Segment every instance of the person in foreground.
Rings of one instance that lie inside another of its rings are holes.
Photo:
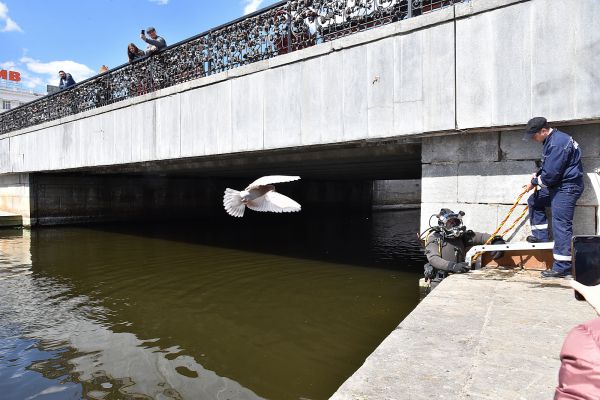
[[[560,353],[561,365],[559,372],[559,382],[555,392],[554,400],[583,400],[600,399],[600,318],[595,318],[572,329],[567,336]],[[570,283],[573,288],[578,291],[595,310],[600,316],[600,285],[594,286],[586,286],[572,279]]]
[[[581,151],[578,144],[571,136],[554,128],[549,127],[547,120],[543,117],[535,117],[528,121],[525,134],[523,140],[533,140],[543,144],[542,166],[536,173],[532,174],[530,182],[523,187],[527,191],[540,187],[528,199],[530,222],[533,234],[526,239],[530,242],[549,242],[547,217],[545,211],[546,207],[551,207],[552,213],[552,230],[554,242],[553,254],[554,258],[552,269],[541,272],[542,278],[559,278],[571,276],[571,241],[573,233],[573,220],[575,205],[584,190],[583,175],[583,169],[581,161]]]
[[[425,252],[428,262],[424,267],[425,280],[430,282],[429,292],[437,287],[442,280],[452,273],[465,273],[471,270],[465,259],[467,247],[484,244],[490,238],[490,234],[470,231],[463,225],[462,218],[464,212],[460,211],[456,213],[451,210],[444,208],[436,215],[438,219],[438,225],[427,230],[421,236],[426,235],[424,240]],[[496,244],[502,244],[506,242],[498,235],[491,243]],[[491,256],[495,259],[502,257],[503,252],[494,252]]]

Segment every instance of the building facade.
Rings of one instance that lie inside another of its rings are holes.
[[[21,105],[29,102],[39,98],[45,95],[45,94],[38,93],[31,91],[20,89],[22,88],[4,86],[0,85],[0,113],[13,109]]]

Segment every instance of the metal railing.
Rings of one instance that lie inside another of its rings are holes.
[[[116,68],[81,82],[67,89],[41,98],[4,113],[0,114],[0,134],[6,133],[71,115],[141,95],[191,80],[218,73],[261,60],[267,59],[366,30],[433,11],[469,0],[293,0],[279,2],[268,7],[170,46],[156,54]]]

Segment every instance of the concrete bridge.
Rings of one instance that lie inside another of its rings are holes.
[[[593,0],[471,0],[294,51],[60,118],[9,131],[0,136],[0,210],[22,214],[27,224],[113,219],[157,215],[167,209],[183,216],[215,205],[227,181],[243,178],[243,182],[262,174],[295,173],[308,180],[306,198],[316,204],[324,199],[308,192],[320,192],[322,183],[335,181],[338,186],[325,201],[342,202],[350,197],[357,206],[369,201],[371,181],[421,179],[422,226],[430,215],[443,206],[465,210],[465,222],[475,229],[491,230],[503,216],[534,168],[542,150],[537,144],[522,142],[520,130],[531,116],[544,115],[555,125],[574,135],[583,149],[588,186],[576,212],[576,233],[596,233],[598,208],[596,167],[600,167],[600,92],[599,88],[600,34],[595,22],[600,18],[600,2]],[[11,123],[11,112],[0,122]],[[526,226],[517,235],[527,235]]]

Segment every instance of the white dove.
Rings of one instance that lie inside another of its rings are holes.
[[[272,175],[261,177],[252,183],[241,192],[228,188],[225,191],[223,202],[224,207],[227,213],[235,217],[243,217],[246,206],[254,211],[283,213],[281,212],[297,212],[301,210],[301,205],[290,198],[275,191],[274,183],[290,182],[301,179],[299,176]]]

